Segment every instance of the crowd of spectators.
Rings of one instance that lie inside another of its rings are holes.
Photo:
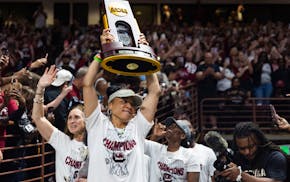
[[[205,25],[196,22],[191,25],[184,24],[181,26],[168,22],[164,24],[141,27],[149,43],[156,53],[163,67],[159,74],[159,82],[163,89],[163,94],[170,93],[169,100],[174,101],[174,108],[180,108],[185,100],[191,100],[191,95],[186,89],[189,84],[196,83],[198,90],[199,101],[209,97],[237,97],[242,98],[255,97],[259,98],[284,97],[290,92],[290,29],[288,25],[282,22],[274,22],[260,23],[254,20],[250,23],[232,22],[221,22],[217,24],[209,23]],[[8,145],[13,146],[31,142],[35,135],[35,129],[31,120],[32,105],[37,83],[45,68],[54,64],[60,69],[65,69],[70,72],[72,76],[63,75],[62,79],[59,84],[50,86],[45,93],[44,103],[48,106],[46,112],[53,111],[56,119],[54,124],[60,131],[64,130],[66,116],[69,106],[74,102],[82,102],[82,79],[93,56],[101,50],[99,36],[101,32],[101,26],[97,25],[85,27],[81,27],[75,22],[71,27],[63,27],[56,20],[54,25],[50,27],[41,26],[37,28],[24,19],[12,20],[7,19],[0,27],[0,95],[0,132],[2,137],[8,134],[21,134],[24,140],[10,143],[1,138],[0,149]],[[144,77],[130,78],[130,82],[126,77],[114,75],[103,70],[98,74],[98,78],[95,84],[102,104],[102,108],[106,108],[106,95],[104,90],[113,82],[121,82],[133,90],[146,95],[146,91],[143,86]],[[57,104],[48,107],[62,92],[62,96]],[[19,150],[17,156],[25,156],[25,151]],[[259,100],[258,105],[269,104],[264,100]],[[212,127],[216,126],[216,120],[212,117]],[[233,91],[238,87],[240,91]]]
[[[166,23],[159,26],[146,26],[146,36],[148,40],[153,47],[160,59],[164,72],[167,76],[168,80],[160,75],[160,84],[173,85],[181,89],[192,83],[196,83],[199,103],[205,98],[227,98],[232,101],[231,104],[248,104],[247,99],[251,97],[257,98],[257,106],[270,104],[267,98],[276,97],[282,98],[287,96],[290,91],[290,54],[289,49],[290,43],[289,36],[290,30],[287,23],[279,22],[275,22],[259,23],[256,19],[249,23],[237,22],[228,22],[210,23],[203,25],[197,22],[192,25],[184,24],[182,26],[172,23]],[[205,118],[213,128],[217,127],[217,121],[216,117],[210,115]],[[179,100],[186,98],[186,94],[180,94],[182,99],[174,99]]]
[[[147,38],[155,50],[160,59],[164,69],[169,65],[174,64],[178,69],[177,80],[183,85],[189,82],[196,81],[201,85],[206,84],[212,89],[208,89],[206,95],[211,97],[222,96],[227,89],[231,88],[231,80],[235,77],[239,78],[242,86],[245,90],[250,91],[252,96],[259,97],[280,97],[289,92],[289,71],[290,57],[289,49],[290,43],[289,36],[290,30],[288,24],[280,22],[268,22],[263,24],[254,20],[250,23],[234,23],[230,24],[225,22],[214,24],[201,25],[197,23],[190,25],[178,26],[174,24],[166,24],[159,26],[146,26],[153,28],[147,30]],[[212,78],[213,71],[205,69],[208,65],[213,65],[214,72],[218,72],[222,75]],[[206,70],[204,79],[197,78]],[[210,56],[211,61],[207,64],[206,57]]]

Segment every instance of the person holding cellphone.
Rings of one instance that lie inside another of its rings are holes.
[[[272,114],[272,118],[275,126],[282,130],[284,130],[290,132],[290,125],[286,119],[280,116],[276,113],[275,107],[271,104],[270,105],[271,112]]]
[[[284,118],[280,116],[277,114],[276,115],[277,121],[276,119],[277,126],[278,128],[286,131],[290,132],[290,125],[288,121]]]

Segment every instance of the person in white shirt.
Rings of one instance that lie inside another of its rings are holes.
[[[90,64],[89,69],[84,79],[83,95],[85,108],[86,122],[86,126],[88,133],[88,144],[90,156],[90,160],[88,174],[88,181],[123,182],[131,182],[135,181],[142,182],[146,182],[146,168],[144,154],[144,144],[145,138],[152,126],[155,113],[157,109],[158,100],[161,92],[156,74],[146,75],[148,93],[144,100],[132,90],[123,88],[114,90],[112,86],[107,90],[108,100],[108,117],[101,112],[101,108],[96,91],[94,87],[95,78],[99,70],[101,59],[97,54],[94,61]],[[101,43],[112,42],[114,39],[109,29],[104,29],[101,38]],[[140,42],[145,41],[145,37],[140,35]]]
[[[44,11],[43,7],[41,4],[35,12],[34,11],[33,17],[35,20],[35,28],[40,30],[44,28],[45,28],[46,25],[47,15]]]
[[[194,153],[199,156],[197,157],[200,159],[201,165],[201,170],[200,175],[199,182],[209,182],[214,181],[214,174],[215,170],[214,165],[213,165],[217,158],[213,150],[210,148],[206,146],[195,142],[194,137],[194,129],[191,123],[187,120],[186,121],[186,122],[192,134],[191,142],[189,147],[192,149],[193,153]]]
[[[44,104],[44,92],[45,88],[49,86],[56,78],[57,68],[56,70],[55,64],[48,69],[47,67],[38,83],[34,100],[33,108],[32,113],[32,118],[35,123],[38,130],[41,135],[55,150],[55,161],[56,181],[77,182],[79,177],[79,171],[84,164],[88,156],[88,151],[87,147],[84,143],[85,131],[85,116],[83,110],[83,106],[81,105],[74,106],[68,113],[66,129],[66,133],[62,132],[52,125],[45,116],[43,102]],[[81,180],[84,181],[85,179]]]
[[[150,182],[168,181],[181,182],[199,182],[200,166],[200,162],[197,154],[193,153],[191,149],[184,148],[183,146],[187,147],[190,143],[191,133],[189,128],[185,120],[176,120],[172,117],[170,117],[165,120],[164,125],[159,123],[154,125],[153,133],[150,138],[150,139],[154,141],[146,140],[145,143],[145,154],[151,157],[150,164],[150,170],[149,172]],[[166,137],[167,145],[162,144],[155,142],[159,137]]]

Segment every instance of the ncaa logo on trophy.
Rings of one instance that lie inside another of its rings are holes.
[[[140,29],[131,9],[129,2],[125,0],[104,0],[104,7],[103,24],[105,29],[110,27],[111,31],[110,31],[113,36],[114,35],[116,41],[108,43],[102,45],[102,56],[103,60],[101,64],[103,68],[110,72],[117,74],[128,76],[136,76],[150,74],[156,72],[160,70],[160,63],[157,58],[152,48],[148,45],[138,44],[138,40],[140,35]]]

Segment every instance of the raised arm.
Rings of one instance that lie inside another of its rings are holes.
[[[38,82],[37,88],[32,111],[32,118],[34,123],[35,123],[38,130],[41,135],[44,139],[48,141],[55,127],[50,123],[44,115],[44,105],[43,107],[44,99],[44,92],[45,88],[51,84],[54,80],[56,77],[57,70],[54,64],[49,68],[50,69],[46,68],[44,73]]]
[[[35,61],[31,63],[30,67],[31,71],[33,69],[35,69],[45,66],[45,64],[47,64],[48,53],[47,55],[46,53],[45,57],[38,59]]]
[[[84,78],[83,83],[83,90],[84,108],[84,112],[86,117],[90,116],[91,114],[95,109],[98,105],[98,98],[96,90],[94,87],[94,82],[100,66],[100,63],[97,61],[92,61]],[[99,59],[101,58],[97,55],[97,56]]]
[[[153,122],[154,117],[157,110],[157,107],[160,95],[161,95],[161,90],[158,79],[156,73],[150,75],[146,75],[146,81],[147,85],[148,93],[143,102],[140,109],[145,118],[150,122]]]
[[[44,110],[46,114],[47,109],[51,107],[53,108],[57,108],[62,101],[73,88],[71,87],[73,86],[70,86],[64,85],[62,89],[62,92],[52,101],[46,105],[44,106]]]
[[[85,77],[84,76],[83,86],[83,90],[84,108],[84,112],[87,118],[93,112],[98,105],[98,98],[96,90],[94,86],[94,84],[96,80],[98,72],[100,67],[101,59],[100,55],[96,55],[94,59],[90,65],[87,73]],[[110,34],[110,29],[104,29],[102,34],[100,37],[101,41],[101,45],[102,44],[108,43],[114,41],[114,38],[112,34]]]
[[[142,113],[146,119],[150,122],[153,122],[154,117],[157,110],[157,107],[160,95],[161,95],[161,90],[158,79],[156,73],[153,74],[147,75],[146,76],[146,81],[147,85],[148,93],[143,102],[140,108]],[[139,44],[143,44],[148,45],[148,43],[143,33],[141,33],[138,42]]]

